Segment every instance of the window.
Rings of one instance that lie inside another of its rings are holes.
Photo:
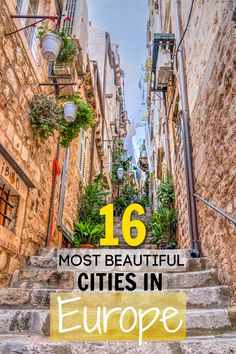
[[[39,4],[39,0],[17,0],[16,9],[17,14],[26,15],[37,15],[38,11]],[[26,38],[28,43],[35,58],[37,58],[38,49],[37,40],[37,28],[33,27],[28,27],[25,31]],[[22,18],[21,20],[22,26],[27,26],[34,23],[36,19],[27,19]]]
[[[5,189],[5,185],[1,186],[3,187],[0,186],[0,225],[3,226],[5,225],[6,220],[10,220],[8,216],[7,215],[7,209],[10,191],[7,192]]]
[[[70,27],[67,31],[68,35],[72,35],[72,31],[75,19],[75,14],[77,2],[77,0],[67,0],[65,6],[65,12],[68,17],[70,17],[71,21],[65,20],[64,21],[64,26],[68,26]]]
[[[79,150],[78,165],[80,174],[83,179],[85,178],[86,168],[86,157],[87,139],[86,134],[84,130],[82,129],[81,128],[80,139],[80,145]]]
[[[4,226],[13,232],[15,231],[17,210],[19,205],[19,197],[18,195],[14,195],[13,191],[6,185],[2,183],[0,183],[0,226]]]

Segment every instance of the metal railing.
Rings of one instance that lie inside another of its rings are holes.
[[[208,202],[203,198],[196,194],[194,194],[194,197],[202,202],[213,210],[227,219],[235,225],[236,225],[236,218],[233,217],[227,214],[223,211],[217,207],[212,204]]]

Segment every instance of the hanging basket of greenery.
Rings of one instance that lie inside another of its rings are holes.
[[[61,108],[57,106],[56,101],[53,97],[43,94],[38,94],[33,97],[30,108],[30,112],[29,114],[31,123],[31,127],[35,136],[40,137],[47,140],[49,136],[53,135],[55,130],[59,128],[59,123],[63,116]]]
[[[78,52],[77,45],[74,39],[67,34],[71,27],[66,26],[59,30],[58,27],[55,31],[47,26],[43,25],[39,26],[38,35],[41,41],[42,53],[46,60],[50,62],[56,62],[57,65],[68,65],[72,63],[76,60],[77,52]]]
[[[60,139],[62,147],[67,148],[70,144],[72,140],[76,138],[79,134],[81,128],[86,130],[87,129],[94,126],[95,122],[95,119],[92,107],[81,99],[80,96],[75,94],[71,96],[62,96],[61,99],[64,102],[73,102],[78,108],[75,120],[72,122],[68,122],[63,118],[60,125]]]

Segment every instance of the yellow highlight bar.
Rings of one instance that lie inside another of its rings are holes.
[[[143,341],[173,341],[186,340],[186,294],[180,292],[172,293],[136,292],[132,293],[116,292],[95,292],[91,293],[51,293],[50,298],[50,336],[52,340],[87,341],[125,341],[136,340],[140,346]]]

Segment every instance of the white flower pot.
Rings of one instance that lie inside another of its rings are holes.
[[[41,42],[42,48],[42,53],[45,59],[49,62],[54,62],[57,58],[59,54],[63,43],[60,37],[57,35],[53,33],[46,33],[42,38]]]
[[[78,106],[72,102],[66,102],[64,105],[64,117],[67,122],[73,122],[75,121],[78,109]]]

